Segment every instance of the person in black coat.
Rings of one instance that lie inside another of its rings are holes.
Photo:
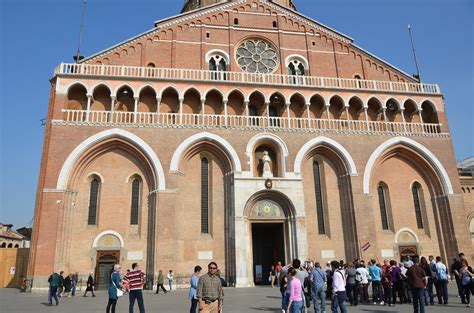
[[[87,293],[90,291],[91,292],[93,297],[95,297],[94,290],[94,280],[92,271],[88,277],[87,284],[87,286],[85,292],[83,296],[83,297],[87,297]]]

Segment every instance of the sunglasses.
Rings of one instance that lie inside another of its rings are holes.
[[[211,267],[208,269],[215,270],[218,268],[216,267]]]

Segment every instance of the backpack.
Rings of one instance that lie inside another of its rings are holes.
[[[447,280],[447,276],[446,269],[442,264],[440,266],[436,265],[436,267],[437,279],[442,281],[446,281]]]
[[[359,283],[363,281],[363,277],[360,272],[356,272],[355,281]]]

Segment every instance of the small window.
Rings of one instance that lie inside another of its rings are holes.
[[[208,38],[209,40],[210,36],[210,32],[206,32],[206,38]]]
[[[96,178],[95,178],[91,181],[90,185],[89,204],[88,221],[88,225],[96,225],[97,221],[97,214],[99,195],[100,181]]]
[[[277,28],[277,24],[278,26],[277,22],[278,21],[273,21],[273,28]]]
[[[388,190],[388,188],[384,188],[381,184],[378,186],[378,190],[379,204],[381,217],[382,225],[382,229],[385,230],[389,230],[388,216],[387,213],[386,193],[386,190]]]
[[[139,204],[140,194],[140,182],[138,178],[135,178],[132,183],[131,204],[131,225],[138,225],[139,219],[139,208],[140,202]]]
[[[312,46],[316,46],[316,42],[314,41],[312,41]]]
[[[234,25],[239,25],[239,19],[238,18],[234,18]]]

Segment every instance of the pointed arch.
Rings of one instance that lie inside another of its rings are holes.
[[[289,153],[288,147],[282,139],[276,135],[271,133],[262,133],[256,135],[250,139],[247,145],[246,150],[246,155],[249,159],[250,167],[252,170],[254,167],[254,152],[257,145],[263,141],[269,141],[274,143],[280,149],[279,154],[281,157],[280,161],[281,165],[282,177],[286,177],[286,158],[288,157]]]
[[[198,143],[203,142],[210,142],[216,145],[222,149],[227,155],[231,163],[232,168],[230,169],[236,172],[241,172],[242,168],[240,160],[236,151],[228,141],[221,137],[217,135],[206,132],[202,132],[194,135],[190,137],[185,140],[178,146],[173,155],[170,164],[170,172],[179,172],[180,164],[183,157],[188,150],[193,146]]]
[[[88,138],[78,145],[69,155],[62,166],[58,179],[56,188],[59,190],[66,190],[70,175],[78,159],[91,148],[103,141],[113,138],[118,138],[124,140],[142,152],[149,160],[157,177],[155,177],[155,185],[159,191],[164,191],[166,187],[164,171],[160,161],[153,149],[146,142],[136,135],[121,129],[115,128],[98,133]]]
[[[309,141],[301,147],[295,159],[294,168],[294,172],[300,174],[301,170],[302,163],[306,155],[317,146],[321,145],[330,147],[338,153],[344,162],[348,172],[352,176],[357,176],[357,169],[354,161],[352,157],[348,151],[340,144],[332,139],[321,136],[313,139]]]
[[[392,147],[398,145],[402,145],[412,149],[418,153],[433,166],[443,186],[444,193],[450,195],[454,194],[453,188],[449,177],[444,167],[434,154],[428,149],[419,143],[411,139],[404,137],[398,137],[387,140],[376,148],[370,157],[365,168],[363,183],[363,190],[366,195],[370,194],[370,182],[373,169],[377,160],[387,151]]]

